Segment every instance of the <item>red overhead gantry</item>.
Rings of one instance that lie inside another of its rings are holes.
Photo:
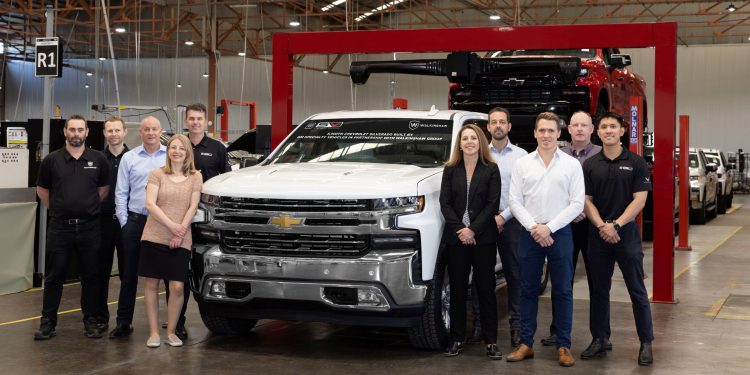
[[[653,302],[674,303],[674,232],[673,221],[674,185],[673,150],[675,145],[676,87],[676,22],[622,24],[537,26],[439,29],[280,33],[274,34],[273,43],[272,127],[271,132],[273,146],[277,146],[292,129],[293,63],[295,54],[329,54],[460,51],[483,51],[507,49],[623,48],[655,48],[655,95],[653,107],[655,128],[654,205],[654,247]]]

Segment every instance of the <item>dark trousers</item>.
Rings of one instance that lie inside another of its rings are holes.
[[[512,218],[504,224],[503,229],[496,244],[501,261],[503,272],[506,282],[507,300],[510,330],[520,330],[520,297],[521,287],[519,273],[517,250],[519,236],[523,226],[514,218]],[[475,283],[472,283],[472,308],[474,327],[481,327],[478,294]]]
[[[141,238],[146,221],[146,215],[136,218],[129,215],[127,223],[122,228],[122,256],[119,258],[120,262],[120,270],[119,275],[121,283],[117,313],[117,324],[131,324],[132,322],[138,283],[138,268]]]
[[[591,271],[589,265],[589,260],[587,259],[588,239],[588,233],[591,225],[588,219],[584,219],[577,223],[571,223],[571,226],[573,234],[573,272],[571,284],[574,282],[578,259],[580,253],[582,257],[586,271],[587,283],[589,290],[589,300],[592,301],[592,286]],[[609,338],[612,330],[609,327],[609,315],[607,318],[607,333],[606,337]],[[553,334],[557,331],[553,320],[550,325],[550,333]],[[592,326],[591,311],[591,306],[590,304],[589,321],[589,325]],[[554,314],[554,304],[551,312]],[[593,227],[591,230],[596,231]]]
[[[552,284],[552,300],[554,311],[553,320],[556,327],[557,347],[571,347],[570,335],[572,326],[572,288],[571,284],[572,276],[572,231],[569,225],[552,234],[554,245],[547,247],[542,247],[533,239],[528,231],[523,230],[519,239],[518,254],[521,284],[520,306],[521,310],[521,342],[532,348],[537,325],[538,298],[541,276],[545,258],[547,258]]]
[[[184,285],[183,290],[184,288],[184,299],[179,319],[178,318],[177,326],[184,326],[186,321],[185,315],[187,308],[188,303],[190,294],[190,287],[188,275],[185,275]],[[166,292],[166,299],[168,302],[170,296],[169,287],[169,280],[164,279],[164,283]]]
[[[91,220],[81,224],[68,224],[54,219],[50,221],[47,234],[46,265],[43,296],[42,320],[50,321],[53,325],[57,325],[57,316],[70,259],[75,253],[77,257],[82,288],[81,306],[84,322],[95,317],[96,309],[96,302],[99,291],[97,276],[97,254],[99,250],[100,234],[100,227],[98,218],[92,218]]]
[[[610,244],[601,239],[595,229],[590,229],[588,255],[591,265],[593,290],[591,304],[591,333],[594,338],[605,338],[609,333],[610,292],[615,261],[619,265],[631,300],[633,313],[639,338],[643,342],[651,342],[653,338],[653,327],[649,300],[644,281],[643,259],[644,255],[642,250],[640,234],[634,222],[631,222],[621,228],[619,234],[621,241],[615,244]]]
[[[471,246],[467,246],[460,244],[448,245],[448,267],[451,291],[450,296],[450,317],[451,321],[450,328],[452,341],[464,341],[466,328],[466,306],[469,275],[473,267],[473,281],[476,285],[478,294],[481,313],[481,323],[483,339],[488,344],[497,343],[497,309],[495,293],[495,285],[494,268],[496,261],[496,248],[495,243]]]
[[[108,323],[110,315],[107,302],[108,300],[108,291],[109,283],[115,251],[117,249],[118,266],[118,270],[123,269],[122,258],[123,251],[122,242],[122,232],[118,219],[112,214],[102,214],[100,222],[101,230],[101,244],[99,252],[98,265],[100,292],[96,302],[97,310],[97,320],[101,323]]]

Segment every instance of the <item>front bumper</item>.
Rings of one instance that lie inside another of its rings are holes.
[[[412,282],[412,263],[418,255],[417,250],[403,250],[373,251],[362,257],[356,259],[300,258],[231,254],[224,254],[217,245],[198,245],[192,259],[193,276],[190,284],[199,299],[214,304],[248,304],[261,303],[272,306],[277,302],[279,306],[292,302],[314,304],[337,312],[387,312],[408,309],[421,309],[428,289],[425,285],[417,285]],[[278,316],[266,316],[266,318],[283,318]]]

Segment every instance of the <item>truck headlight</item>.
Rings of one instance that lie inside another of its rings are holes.
[[[391,211],[395,213],[417,213],[423,210],[425,202],[424,196],[411,196],[407,197],[385,198],[373,200],[373,211]]]
[[[221,197],[219,196],[208,194],[203,193],[202,195],[201,193],[201,203],[212,206],[219,206],[221,201]]]

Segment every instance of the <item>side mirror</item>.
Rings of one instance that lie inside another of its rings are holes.
[[[265,160],[265,156],[262,156],[258,158],[256,157],[246,157],[241,159],[240,162],[240,168],[244,168],[253,166],[257,165],[261,163]]]
[[[609,61],[611,66],[615,68],[621,69],[626,67],[632,64],[632,61],[630,55],[624,54],[614,54],[610,56],[610,60]]]
[[[706,166],[706,172],[716,172],[717,170],[717,165],[713,163],[708,163]]]

